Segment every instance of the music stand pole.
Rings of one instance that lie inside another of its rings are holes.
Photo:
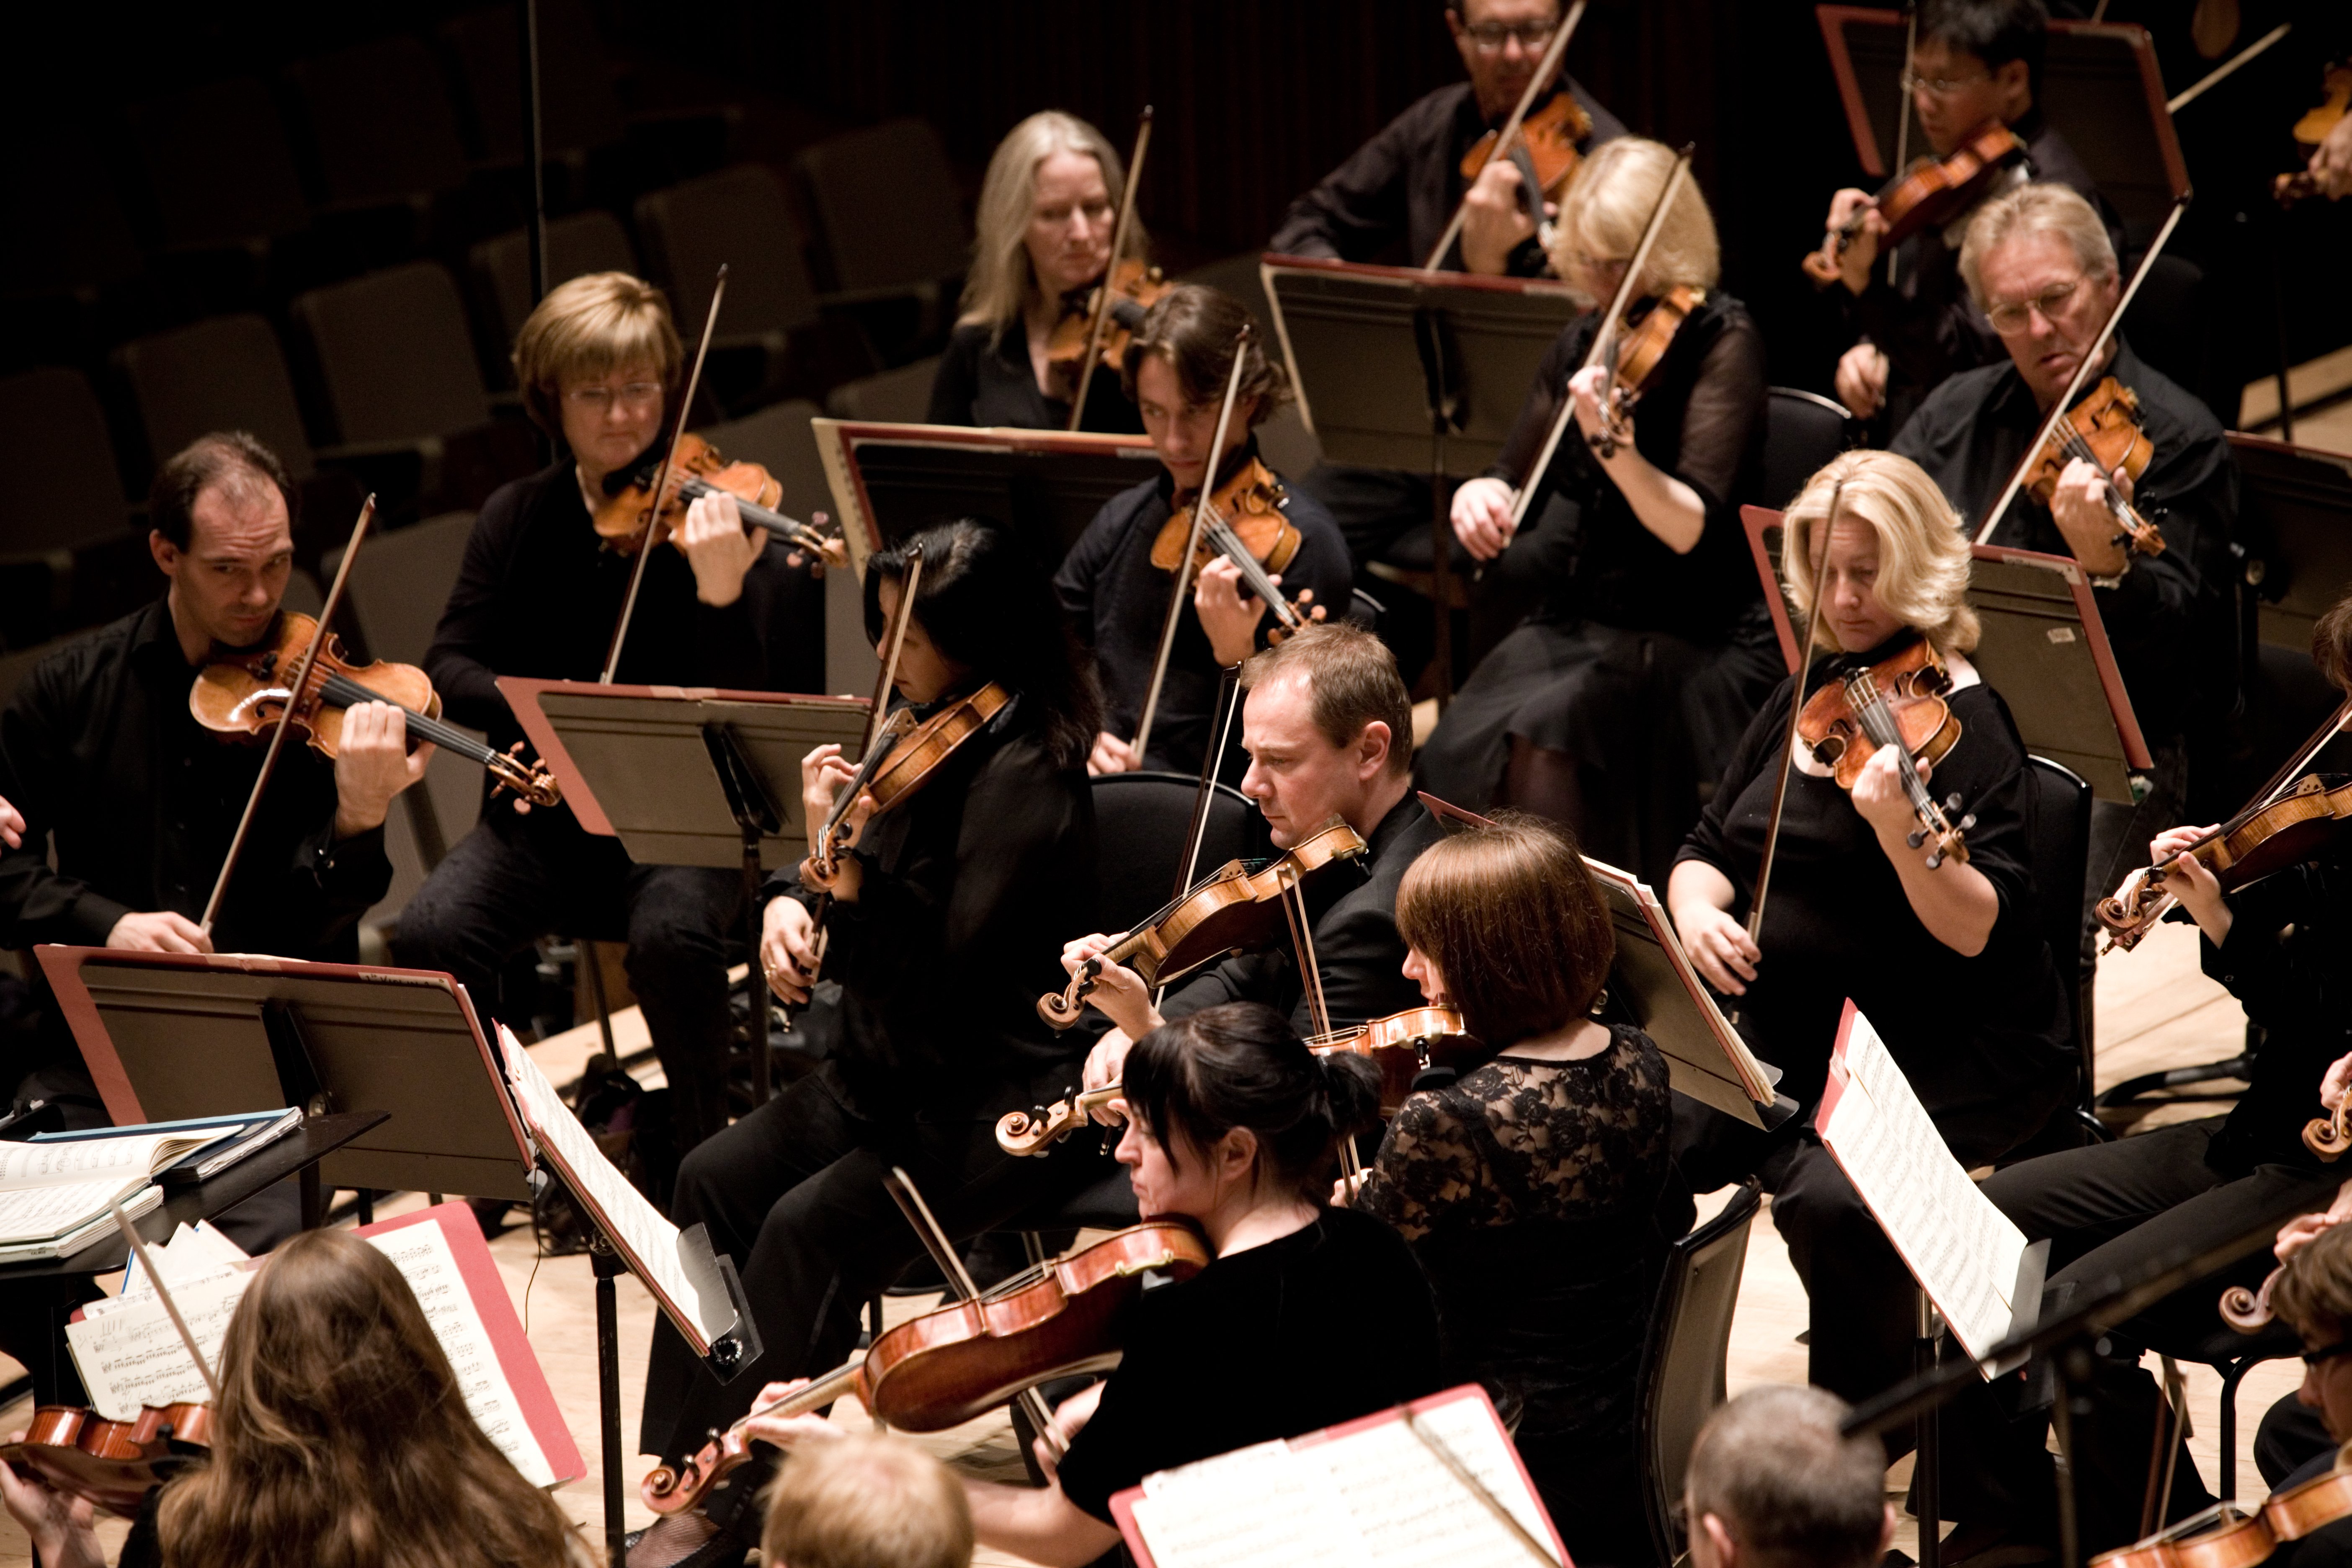
[[[702,725],[702,736],[717,777],[741,837],[741,875],[749,947],[745,985],[747,1047],[751,1056],[754,1104],[765,1104],[772,1093],[772,1068],[767,1025],[766,987],[759,956],[762,928],[759,894],[765,877],[761,860],[761,837],[780,832],[784,817],[758,767],[730,723],[711,721]]]
[[[600,1226],[591,1224],[589,1244],[594,1288],[605,1549],[610,1568],[625,1568],[626,1561],[617,1313],[615,1280],[626,1268]]]
[[[1914,1513],[1918,1524],[1916,1568],[1940,1568],[1939,1409],[1932,1406],[1922,1410],[1916,1418],[1914,1478]],[[1939,1361],[1941,1321],[1937,1310],[1924,1288],[1916,1292],[1914,1376],[1931,1374]]]

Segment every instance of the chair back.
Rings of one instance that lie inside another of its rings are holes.
[[[1643,1356],[1639,1436],[1645,1479],[1644,1500],[1659,1563],[1675,1563],[1683,1552],[1680,1508],[1689,1457],[1704,1421],[1727,1399],[1727,1345],[1752,1223],[1760,1206],[1759,1184],[1753,1177],[1738,1187],[1720,1212],[1671,1245]]]
[[[638,273],[635,252],[617,218],[604,209],[593,208],[550,222],[546,229],[546,270],[549,289],[589,273],[614,271]],[[469,257],[478,291],[487,306],[500,363],[505,363],[505,346],[513,343],[531,309],[528,230],[517,229],[474,246]],[[511,380],[510,367],[499,380]]]
[[[437,262],[418,261],[305,293],[294,300],[290,312],[305,331],[336,429],[334,439],[343,443],[404,443],[470,430],[488,424],[492,415],[464,308],[453,279]]]
[[[1768,508],[1785,509],[1815,472],[1852,444],[1855,423],[1850,412],[1833,400],[1802,390],[1778,386],[1767,389],[1765,457],[1758,497],[1748,498]]]
[[[930,389],[936,377],[939,361],[936,356],[836,385],[826,395],[827,411],[837,418],[859,421],[919,424],[927,419]]]
[[[248,313],[215,318],[130,342],[119,351],[119,359],[141,416],[152,464],[159,467],[201,435],[226,430],[248,431],[275,453],[297,480],[310,478],[316,467],[295,388],[275,331],[262,316]]]
[[[471,172],[446,77],[422,39],[397,34],[319,58],[296,61],[289,69],[310,135],[328,206],[358,207],[403,204],[464,188]]]
[[[1196,778],[1164,771],[1099,775],[1092,781],[1100,855],[1100,916],[1106,931],[1128,931],[1170,901],[1185,850],[1198,784]],[[1217,783],[1210,805],[1196,877],[1249,852],[1249,803],[1236,789]]]
[[[15,450],[39,454],[38,460],[16,464],[10,499],[0,510],[0,560],[37,558],[47,552],[95,545],[124,536],[131,517],[104,413],[88,381],[76,370],[48,366],[0,379],[0,426],[10,430]]]
[[[306,229],[310,215],[285,125],[268,87],[257,78],[239,77],[196,86],[168,98],[133,106],[129,112],[132,145],[168,251],[192,251],[264,247]]]
[[[818,230],[819,247],[832,290],[855,293],[918,288],[963,272],[971,238],[963,218],[964,204],[939,132],[926,121],[903,117],[830,138],[803,151],[795,160]]]
[[[635,214],[649,270],[667,288],[681,336],[690,345],[698,340],[708,312],[718,266],[729,266],[726,299],[713,345],[780,347],[790,331],[816,324],[816,298],[806,269],[800,228],[793,219],[782,181],[759,165],[739,164],[648,195],[638,201]]]

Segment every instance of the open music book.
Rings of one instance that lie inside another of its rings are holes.
[[[2048,1243],[2029,1243],[2022,1232],[1986,1197],[1952,1154],[1881,1037],[1849,998],[1842,1018],[1824,1092],[1816,1114],[1816,1130],[1967,1353],[1980,1363],[1992,1346],[2032,1329],[2038,1314]]]
[[[737,1311],[721,1281],[709,1276],[698,1280],[688,1264],[695,1252],[683,1235],[611,1163],[516,1037],[502,1024],[498,1030],[519,1108],[535,1143],[698,1356],[708,1356],[715,1342],[736,1327]]]
[[[113,1225],[108,1205],[118,1201],[133,1218],[154,1208],[163,1195],[153,1184],[155,1174],[201,1148],[233,1137],[243,1129],[241,1121],[207,1124],[96,1130],[89,1133],[39,1137],[24,1142],[0,1142],[0,1262],[69,1255]]]
[[[585,1470],[470,1209],[459,1201],[357,1229],[401,1269],[450,1363],[476,1423],[526,1478],[543,1489],[575,1479]],[[68,1343],[95,1409],[109,1419],[134,1419],[142,1405],[205,1401],[206,1387],[152,1287],[91,1305],[66,1329]],[[251,1261],[219,1264],[184,1274],[167,1258],[159,1262],[191,1333],[209,1363],[217,1368],[227,1327],[258,1265]]]
[[[1113,1516],[1141,1568],[1533,1568],[1540,1563],[1568,1564],[1568,1555],[1484,1389],[1473,1384],[1303,1436],[1262,1444],[1151,1476],[1112,1499]]]

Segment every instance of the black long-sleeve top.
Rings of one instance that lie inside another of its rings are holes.
[[[1759,583],[1747,550],[1737,509],[1759,490],[1765,431],[1765,352],[1760,333],[1738,300],[1712,292],[1677,330],[1647,391],[1633,408],[1634,446],[1652,465],[1690,485],[1706,508],[1702,539],[1688,553],[1678,554],[1644,526],[1571,422],[1538,483],[1580,503],[1579,541],[1567,579],[1552,586],[1540,615],[1559,623],[1585,618],[1629,630],[1665,630],[1705,645],[1721,641],[1738,616],[1760,599]],[[1487,475],[1517,487],[1533,467],[1598,329],[1598,313],[1589,312],[1565,328],[1548,352],[1507,442]]]
[[[499,675],[593,681],[601,673],[635,559],[604,546],[594,531],[572,464],[567,460],[495,491],[479,513],[425,666],[451,721],[486,732],[491,747],[503,750],[524,735],[495,682]],[[691,566],[674,544],[657,545],[647,566],[616,676],[618,682],[810,691],[823,687],[822,591],[804,570],[785,564],[786,549],[772,541],[745,577],[742,595],[725,608],[698,602]]]
[[[1068,401],[1049,396],[1037,386],[1023,322],[1017,320],[1001,327],[986,323],[964,323],[955,328],[938,364],[925,420],[932,425],[1060,430],[1067,427]],[[1116,371],[1098,368],[1088,385],[1084,432],[1141,433],[1143,425]]]
[[[1329,174],[1291,205],[1268,244],[1270,252],[1293,256],[1420,266],[1443,234],[1468,187],[1459,170],[1464,156],[1480,138],[1502,121],[1485,118],[1468,82],[1437,89],[1410,106]],[[1626,127],[1573,79],[1564,75],[1563,81],[1593,126],[1580,151],[1628,133]],[[1543,273],[1547,260],[1535,238],[1519,244],[1509,258],[1509,275],[1529,277]],[[1458,237],[1442,262],[1448,270],[1463,269]]]
[[[2226,703],[2234,671],[2230,628],[2230,543],[2238,509],[2238,477],[2222,430],[2201,402],[2142,361],[2120,337],[2106,372],[2137,393],[2154,454],[2134,493],[2135,509],[2159,528],[2168,548],[2156,557],[2135,553],[2116,587],[2094,587],[2095,600],[2140,726],[2152,742],[2181,732],[2199,708]],[[2005,360],[1948,379],[1897,433],[1891,449],[1917,462],[1937,484],[1973,536],[2046,416],[2012,363]],[[2073,552],[2049,510],[2021,489],[1990,542],[2069,557]]]
[[[1301,884],[1322,992],[1334,1027],[1352,1026],[1423,1004],[1417,985],[1401,973],[1407,948],[1395,926],[1396,892],[1409,866],[1444,834],[1436,820],[1409,791],[1367,837],[1367,853],[1360,858],[1326,866]],[[1229,1002],[1255,1001],[1286,1014],[1302,1035],[1315,1030],[1305,973],[1287,945],[1227,958],[1183,984],[1163,1001],[1162,1014],[1171,1018]]]
[[[2026,753],[2005,704],[1988,686],[1971,682],[1948,700],[1963,733],[1933,771],[1932,792],[1940,799],[1957,792],[1977,823],[1965,833],[1970,865],[1990,880],[2000,908],[1985,948],[1968,958],[1937,940],[1919,921],[1874,831],[1833,778],[1793,767],[1759,945],[1763,957],[1738,1007],[1761,1054],[1785,1071],[1779,1088],[1810,1111],[1819,1100],[1844,1000],[1850,996],[1876,1027],[1930,1111],[1956,1101],[1980,1101],[1989,1085],[2041,1083],[2072,1061],[2063,995],[2039,923],[2026,808]],[[1782,680],[1756,719],[1677,858],[1714,865],[1738,890],[1732,914],[1743,920],[1753,894],[1789,721],[1792,681]],[[1807,692],[1850,666],[1843,656],[1815,662]],[[1901,637],[1858,658],[1874,664],[1902,647]],[[1973,671],[1953,660],[1954,680],[1973,682]]]
[[[1958,265],[1960,247],[1976,205],[1948,224],[1916,232],[1895,248],[1895,282],[1889,286],[1883,255],[1864,294],[1856,297],[1841,283],[1831,286],[1847,320],[1850,338],[1866,337],[1889,356],[1888,428],[1898,428],[1937,385],[1958,372],[2007,361],[2001,341],[1970,297]],[[1988,197],[2028,182],[2063,184],[2086,198],[2099,213],[2118,258],[2126,254],[2123,225],[2071,145],[2035,108],[2011,127],[2027,143],[2026,156],[1988,192]]]
[[[2250,1019],[2265,1031],[2251,1083],[2208,1147],[2207,1163],[2231,1175],[2242,1174],[2257,1164],[2277,1163],[2315,1169],[2318,1163],[2300,1141],[2305,1122],[2325,1113],[2316,1095],[2326,1067],[2352,1049],[2352,964],[2346,958],[2347,934],[2352,934],[2352,848],[2339,840],[2324,853],[2228,895],[2233,921],[2224,942],[2201,942],[2202,968],[2241,1001]]]
[[[0,713],[0,794],[25,816],[22,847],[0,850],[0,946],[23,947],[44,942],[102,945],[116,922],[128,912],[172,910],[199,921],[262,762],[265,747],[204,730],[190,714],[189,692],[198,672],[185,661],[166,601],[162,600],[70,643],[40,662]],[[282,752],[215,921],[216,949],[324,961],[356,958],[356,921],[387,891],[392,873],[380,826],[339,841],[332,837],[337,798],[332,763],[292,737]]]
[[[824,977],[843,984],[843,1041],[834,1060],[858,1104],[880,1116],[914,1105],[941,1116],[981,1115],[1031,1103],[1046,1076],[1057,1086],[1090,1041],[1082,1031],[1058,1036],[1034,1012],[1037,997],[1067,985],[1057,958],[1065,942],[1097,928],[1096,838],[1092,795],[1082,762],[1056,767],[1041,740],[1042,714],[1017,695],[982,732],[964,742],[907,803],[872,819],[854,853],[863,868],[857,899],[830,905]],[[817,900],[793,872],[770,878],[762,898],[791,896],[814,908]]]
[[[1150,562],[1152,543],[1173,510],[1174,484],[1164,467],[1156,477],[1116,495],[1097,513],[1056,570],[1053,586],[1079,638],[1093,649],[1108,731],[1123,740],[1133,739],[1150,686],[1175,577]],[[1207,749],[1221,672],[1210,643],[1188,599],[1179,619],[1143,766],[1195,773]],[[1344,538],[1322,504],[1300,488],[1289,487],[1284,511],[1302,537],[1293,559],[1280,573],[1282,592],[1295,600],[1304,588],[1334,616],[1344,615],[1353,588],[1352,563]],[[1257,454],[1254,437],[1230,456],[1219,473],[1227,476]],[[1270,613],[1257,626],[1258,647],[1276,624]]]

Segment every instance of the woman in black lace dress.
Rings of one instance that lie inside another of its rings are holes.
[[[1764,341],[1742,303],[1717,289],[1718,247],[1713,218],[1696,184],[1685,183],[1667,212],[1625,314],[1641,322],[1662,297],[1685,289],[1694,300],[1628,422],[1633,435],[1604,458],[1591,441],[1601,431],[1601,367],[1581,368],[1599,324],[1597,309],[1566,327],[1545,357],[1496,465],[1455,491],[1450,516],[1456,536],[1488,577],[1533,572],[1543,580],[1540,605],[1481,660],[1420,756],[1423,787],[1465,807],[1507,803],[1566,825],[1595,857],[1663,880],[1683,834],[1780,668],[1737,508],[1759,496],[1766,393]],[[1604,309],[1615,291],[1673,167],[1674,154],[1656,142],[1627,137],[1604,144],[1583,162],[1561,201],[1551,256],[1564,280]],[[1536,467],[1565,398],[1576,413],[1547,467]],[[1518,487],[1538,491],[1516,538],[1510,510]]]
[[[1391,1223],[1414,1247],[1437,1293],[1452,1376],[1478,1378],[1519,1405],[1518,1450],[1578,1564],[1649,1562],[1635,1433],[1637,1367],[1669,1230],[1688,1227],[1658,1223],[1672,1121],[1666,1062],[1644,1033],[1588,1019],[1614,955],[1611,921],[1601,890],[1564,833],[1537,817],[1508,815],[1431,847],[1407,873],[1397,898],[1397,924],[1410,949],[1405,968],[1429,1000],[1458,1007],[1469,1030],[1498,1054],[1452,1085],[1414,1094],[1403,1104],[1352,1203]]]

